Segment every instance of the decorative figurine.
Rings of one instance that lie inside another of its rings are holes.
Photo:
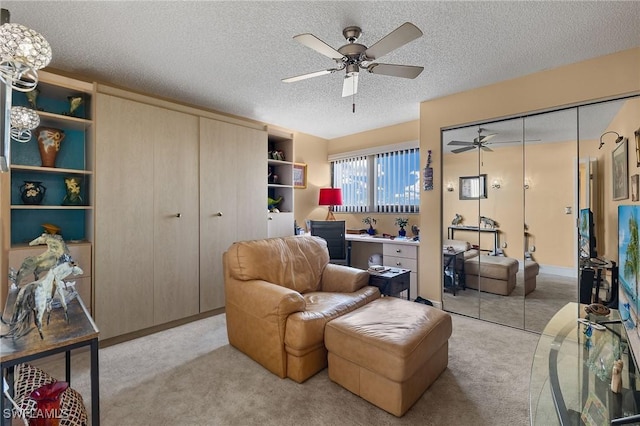
[[[84,100],[82,96],[68,96],[67,98],[69,102],[69,115],[74,116],[75,116],[75,111],[83,104]]]
[[[37,105],[37,99],[40,93],[39,89],[35,89],[25,93],[27,100],[29,104],[33,110],[38,110]]]
[[[457,226],[461,224],[463,220],[463,218],[460,214],[456,213],[454,218],[453,219],[451,223],[453,226]]]
[[[615,393],[620,393],[622,389],[622,376],[623,364],[624,366],[623,360],[620,359],[615,361],[613,367],[612,372],[611,387],[611,391]]]
[[[48,313],[47,322],[48,324],[51,308],[51,302],[53,298],[57,296],[64,310],[65,318],[68,322],[67,307],[63,291],[65,286],[62,280],[70,275],[79,275],[83,273],[82,269],[76,265],[73,261],[67,260],[48,270],[47,274],[42,278],[36,281],[30,283],[21,288],[16,298],[14,312],[9,324],[10,328],[9,333],[0,337],[11,337],[15,339],[19,338],[25,335],[30,331],[29,325],[32,314],[34,317],[34,322],[42,339],[44,339],[42,331],[42,320],[46,311]]]
[[[69,255],[69,250],[61,235],[44,233],[29,243],[30,246],[45,244],[47,245],[47,250],[39,255],[26,257],[23,261],[16,275],[15,283],[18,287],[29,274],[33,274],[35,280],[38,280],[41,273],[50,269],[56,265],[64,255]]]
[[[484,216],[480,216],[480,222],[483,226],[485,228],[496,228],[498,227],[498,223],[494,220]]]
[[[279,212],[277,206],[283,201],[283,197],[281,196],[277,198],[279,199],[274,199],[270,197],[268,197],[268,210],[275,213]]]

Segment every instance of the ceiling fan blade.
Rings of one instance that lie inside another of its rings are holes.
[[[417,77],[423,71],[424,67],[403,65],[387,64],[379,63],[375,63],[368,66],[367,70],[371,73],[413,79]]]
[[[463,141],[451,141],[447,144],[450,145],[454,145],[471,146],[475,144],[473,142]]]
[[[485,142],[494,137],[498,134],[497,133],[493,133],[495,134],[484,135],[474,139],[475,141],[484,142]]]
[[[305,33],[292,37],[297,41],[323,55],[335,60],[341,60],[344,56],[336,50],[315,36],[309,33]]]
[[[294,82],[314,77],[329,74],[334,72],[338,70],[336,69],[326,69],[328,70],[324,70],[305,74],[288,78],[282,79],[282,81],[287,83]]]
[[[358,81],[358,73],[351,74],[347,74],[344,78],[343,86],[342,97],[346,97],[351,96],[357,93]]]
[[[466,146],[468,147],[459,148],[452,150],[452,152],[458,154],[456,153],[461,153],[467,151],[475,149],[475,146]]]
[[[484,145],[481,145],[481,149],[485,151],[492,152],[494,151],[490,148]]]
[[[370,47],[364,52],[367,59],[370,60],[375,60],[396,49],[423,35],[422,31],[413,24],[409,22],[406,22]]]

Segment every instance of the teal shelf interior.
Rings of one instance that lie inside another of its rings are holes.
[[[37,110],[62,115],[70,115],[69,113],[70,105],[68,99],[60,99],[48,97],[47,98],[46,93],[42,93],[37,97],[36,104]],[[12,99],[12,104],[15,106],[22,106],[32,108],[28,101],[25,93],[21,92],[14,92]],[[86,108],[87,103],[83,102],[79,108],[75,110],[72,116],[87,119]],[[86,101],[86,95],[78,95],[84,96]]]
[[[60,149],[56,158],[56,167],[60,168],[77,169],[81,170],[85,168],[85,135],[83,131],[79,130],[61,129],[64,130],[65,136],[60,145]],[[26,143],[22,143],[11,140],[11,162],[15,165],[40,166],[42,165],[36,137],[36,132],[34,129],[33,135],[30,141]]]
[[[64,180],[67,175],[60,174],[30,171],[18,171],[14,170],[12,173],[11,205],[22,205],[26,204],[22,201],[20,187],[27,181],[32,181],[41,182],[46,189],[41,205],[58,206],[63,205],[63,201],[66,194],[66,185]],[[87,188],[89,184],[87,176],[81,175],[80,186],[81,190],[80,195],[83,201],[83,205],[88,205]],[[78,177],[79,175],[73,176]]]
[[[45,223],[51,223],[61,228],[60,232],[65,240],[82,240],[86,239],[86,210],[45,210],[39,209],[35,210],[19,209],[15,209],[11,211],[11,244],[16,244],[27,243],[43,233],[43,229],[41,225]]]

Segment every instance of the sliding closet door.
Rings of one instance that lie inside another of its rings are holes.
[[[477,148],[474,144],[474,139],[478,137],[478,127],[471,126],[442,132],[443,154],[443,235],[443,306],[446,310],[477,318],[480,316],[480,302],[478,289],[469,288],[468,283],[475,280],[470,271],[464,271],[463,267],[465,255],[470,255],[471,251],[477,252],[480,245],[480,235],[477,229],[480,213],[480,198],[486,195],[486,183],[480,175],[480,159]],[[460,254],[460,244],[468,244],[470,250]]]
[[[479,164],[480,174],[487,176],[487,197],[480,200],[480,215],[481,253],[479,260],[480,319],[520,328],[524,328],[524,290],[521,266],[524,260],[524,246],[523,221],[524,217],[523,156],[524,138],[522,117],[483,124],[481,134],[486,136],[479,152],[480,159]]]
[[[569,302],[577,302],[576,247],[577,236],[576,231],[577,205],[576,183],[577,167],[577,110],[572,108],[564,110],[529,116],[524,119],[525,135],[525,166],[524,170],[525,198],[525,273],[527,292],[525,300],[525,329],[541,332],[554,314]]]

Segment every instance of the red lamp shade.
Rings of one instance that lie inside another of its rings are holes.
[[[319,205],[328,205],[326,206],[342,205],[342,194],[340,188],[321,188],[319,194]]]
[[[321,188],[319,194],[319,205],[325,205],[329,206],[327,215],[326,220],[335,220],[333,213],[333,206],[338,205],[342,205],[342,194],[340,188]]]

